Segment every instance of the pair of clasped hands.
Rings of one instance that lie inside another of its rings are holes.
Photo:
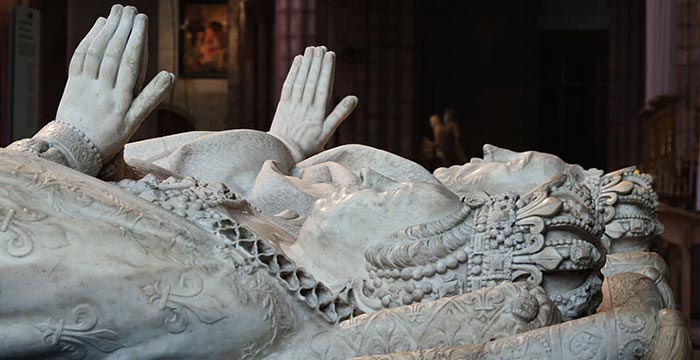
[[[99,18],[77,48],[70,62],[68,80],[57,113],[57,120],[70,124],[82,131],[97,147],[104,162],[108,162],[120,152],[141,124],[168,94],[175,81],[175,75],[166,71],[161,72],[141,91],[146,69],[148,18],[131,6],[114,5],[107,19]],[[357,103],[357,97],[351,96],[345,97],[329,115],[328,104],[332,97],[335,55],[324,47],[308,47],[303,55],[296,56],[283,86],[281,97],[269,133],[282,141],[289,150],[295,160],[299,161],[322,150],[336,129],[353,111]]]

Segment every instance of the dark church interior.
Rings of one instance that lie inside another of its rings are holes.
[[[336,132],[327,147],[356,143],[383,149],[415,161],[430,170],[463,163],[474,157],[481,157],[484,143],[519,151],[533,150],[555,154],[569,163],[610,171],[634,164],[654,177],[654,186],[662,201],[658,215],[667,230],[654,247],[665,258],[671,270],[670,282],[680,310],[689,319],[694,349],[700,353],[700,252],[700,177],[700,0],[130,0],[122,0],[149,15],[147,79],[166,69],[179,77],[170,94],[133,137],[133,141],[196,130],[269,129],[289,64],[307,46],[324,44],[337,55],[334,104],[350,93],[360,99],[355,111]],[[108,14],[114,0],[1,0],[0,5],[0,146],[31,135],[54,118],[65,85],[71,54],[98,16]]]

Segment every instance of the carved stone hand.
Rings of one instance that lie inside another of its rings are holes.
[[[332,97],[332,90],[334,74],[335,53],[322,47],[307,47],[303,56],[299,55],[295,57],[282,89],[281,96],[269,133],[280,139],[288,147],[296,163],[322,150],[339,125],[351,114],[357,104],[357,98],[353,96],[347,96],[340,102],[330,114],[327,113],[328,105]]]
[[[73,131],[77,133],[99,153],[102,163],[108,162],[120,151],[142,122],[164,98],[175,79],[175,75],[164,71],[160,73],[139,93],[145,75],[148,19],[146,15],[137,13],[137,9],[131,6],[114,5],[107,19],[99,18],[87,35],[77,47],[70,63],[68,80],[57,113],[57,121],[47,125],[56,127],[50,133]],[[72,144],[65,144],[68,149],[75,148]],[[80,161],[78,154],[71,154],[76,158]]]

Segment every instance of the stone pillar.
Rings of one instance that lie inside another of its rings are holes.
[[[376,1],[372,0],[342,1],[319,0],[319,30],[318,37],[337,53],[336,73],[333,106],[345,96],[352,94],[359,97],[359,104],[354,113],[344,125],[340,127],[329,146],[353,143],[366,144],[411,158],[421,140],[414,137],[415,105],[414,65],[415,57],[415,0],[396,0]]]
[[[676,107],[677,114],[676,123],[676,147],[680,156],[681,172],[685,177],[684,188],[691,198],[689,202],[692,208],[693,202],[695,210],[700,210],[700,184],[697,180],[698,156],[700,138],[698,122],[700,115],[700,42],[700,3],[695,0],[676,0],[674,33],[676,46],[671,50],[676,59],[674,73],[675,86],[673,92],[681,98]]]
[[[415,0],[392,0],[380,1],[368,0],[346,1],[324,0],[275,0],[273,42],[273,66],[272,91],[273,106],[278,101],[281,86],[294,56],[302,53],[306,46],[324,44],[337,53],[335,85],[332,109],[345,95],[357,95],[360,100],[358,107],[347,123],[340,127],[328,146],[352,143],[367,144],[411,158],[419,141],[413,134],[414,108]]]
[[[644,91],[645,65],[644,57],[645,31],[645,0],[610,0],[610,73],[609,82],[610,86],[609,99],[608,166],[609,170],[620,168],[632,164],[641,163],[641,125],[637,114],[644,106],[645,95]]]
[[[67,0],[56,0],[52,1],[42,1],[40,9],[42,13],[41,60],[41,98],[40,121],[43,125],[54,119],[66,83],[69,58],[65,56],[67,36],[66,31],[68,25],[66,17],[67,9]]]
[[[0,70],[4,76],[0,76],[0,110],[0,138],[0,146],[5,146],[9,144],[11,136],[8,131],[9,129],[8,109],[9,89],[8,77],[9,67],[9,47],[10,15],[11,7],[15,5],[17,1],[0,2]]]
[[[227,125],[232,128],[244,128],[251,129],[255,128],[254,121],[250,115],[246,101],[247,95],[246,88],[249,81],[247,71],[247,64],[245,60],[248,40],[246,32],[246,11],[245,2],[240,0],[228,0],[229,7],[228,14],[229,24],[228,33],[229,37],[227,65],[228,79],[228,91],[229,97],[227,121]]]
[[[306,46],[317,45],[317,29],[316,14],[317,0],[275,0],[274,13],[273,48],[273,84],[272,88],[274,104],[278,102],[282,85],[287,74],[293,58],[297,55],[302,54]]]
[[[414,23],[414,5],[412,1],[399,0],[399,1],[369,1],[370,15],[368,33],[369,38],[368,69],[368,100],[369,110],[367,119],[369,130],[367,141],[370,145],[391,151],[410,158],[415,144],[412,132],[414,125],[414,59],[415,46]]]
[[[234,0],[228,0],[229,12],[228,100],[229,113],[227,117],[226,128],[240,128],[264,130],[269,129],[271,117],[270,93],[272,66],[273,59],[270,55],[274,40],[271,35],[273,19],[273,0],[258,0],[254,1]]]
[[[645,91],[645,100],[648,101],[657,96],[674,94],[675,90],[675,60],[676,56],[675,45],[676,26],[675,15],[676,2],[669,0],[646,0],[646,68]]]

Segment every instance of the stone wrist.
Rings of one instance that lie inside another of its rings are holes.
[[[51,122],[41,129],[33,138],[48,143],[50,147],[58,149],[64,156],[68,166],[83,173],[93,176],[97,175],[102,168],[103,162],[101,155],[96,145],[84,133],[74,126],[70,124],[57,120]]]
[[[277,139],[284,144],[287,149],[292,157],[294,163],[298,163],[306,159],[306,157],[298,146],[286,140],[285,139],[270,132],[267,133],[271,135]]]

